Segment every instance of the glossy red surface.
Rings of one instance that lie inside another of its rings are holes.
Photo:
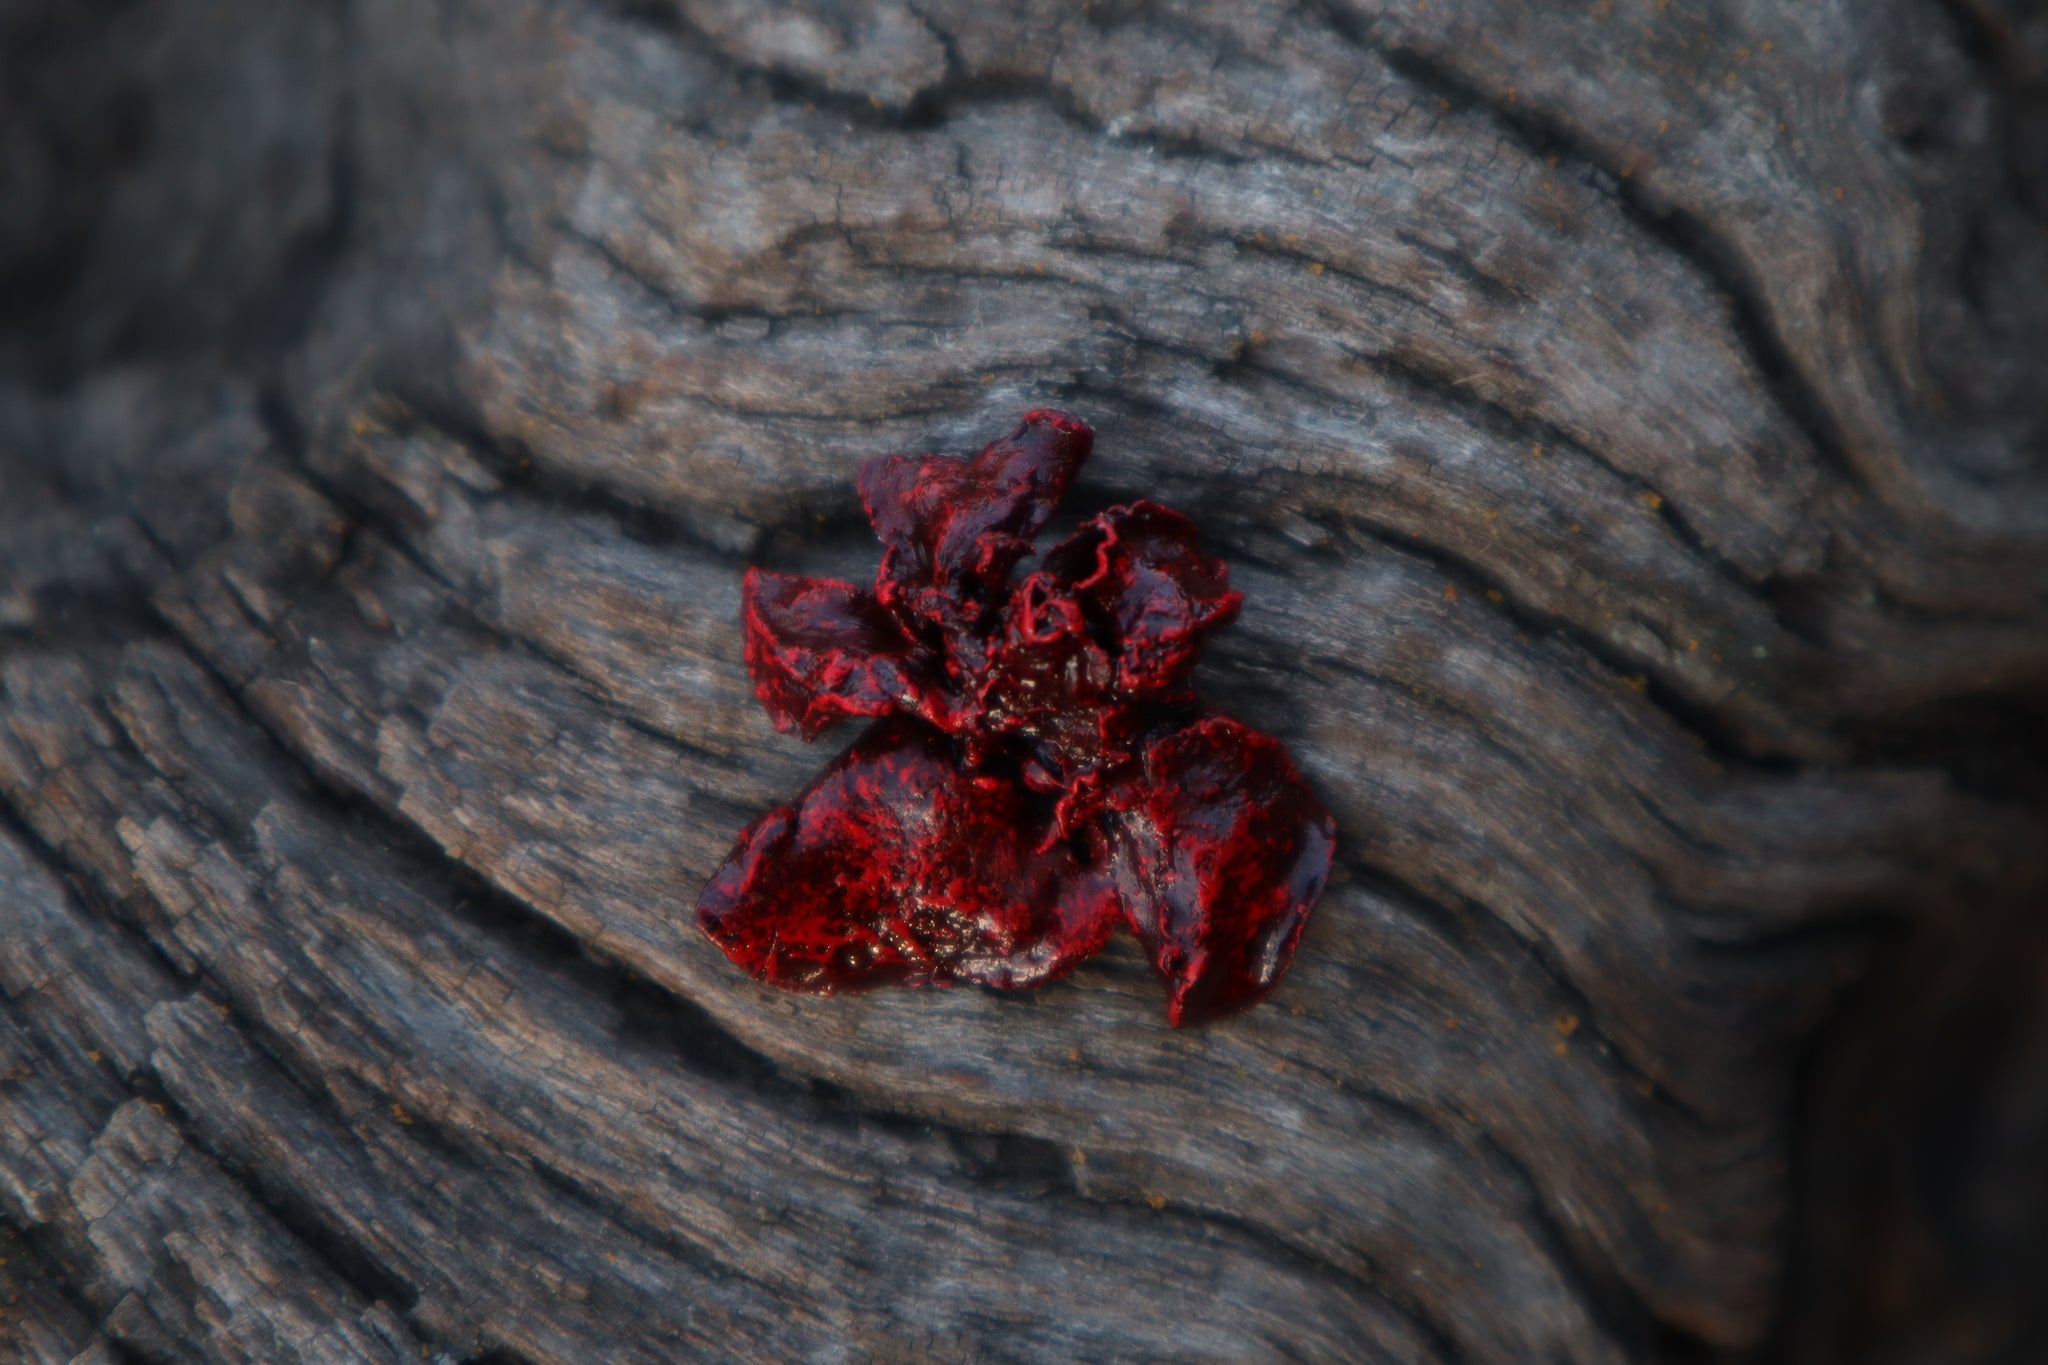
[[[910,717],[881,720],[827,768],[793,806],[776,809],[749,827],[704,893],[699,921],[740,966],[773,985],[810,991],[966,981],[1004,987],[1031,986],[1064,974],[1103,945],[1115,924],[1119,905],[1104,875],[1083,870],[1066,841],[1050,838],[1027,793],[1012,781],[962,772],[946,735]]]
[[[886,984],[1028,986],[1063,975],[1104,943],[1121,914],[1167,984],[1170,1023],[1201,1023],[1262,999],[1284,974],[1331,864],[1335,826],[1278,741],[1195,705],[1189,680],[1203,638],[1235,619],[1241,601],[1222,561],[1201,552],[1188,517],[1144,500],[1106,510],[1028,567],[1034,540],[1092,447],[1093,433],[1078,417],[1042,409],[973,456],[883,456],[864,465],[859,488],[884,548],[875,588],[749,569],[744,586],[745,655],[758,697],[779,728],[812,738],[845,716],[882,717],[796,800],[750,825],[701,896],[699,923],[739,966],[775,986],[823,993]]]
[[[790,577],[749,567],[742,587],[745,659],[761,700],[779,728],[813,739],[845,716],[883,716],[920,695],[921,660],[873,593],[838,580]]]
[[[1175,1025],[1205,1022],[1264,997],[1287,969],[1310,910],[1323,891],[1334,847],[1334,821],[1309,790],[1281,743],[1228,717],[1212,714],[1187,727],[1168,732],[1146,746],[1139,765],[1119,779],[1106,798],[1116,817],[1096,827],[1127,920],[1168,985],[1168,1020]]]

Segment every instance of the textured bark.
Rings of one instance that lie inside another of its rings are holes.
[[[1388,1360],[2013,1359],[2043,1349],[2048,831],[2048,21],[1998,0],[1678,0],[1068,4],[791,0],[9,4],[0,30],[0,1353],[35,1361]],[[693,926],[694,897],[745,821],[797,791],[829,754],[772,731],[740,663],[741,570],[872,572],[853,474],[876,451],[969,448],[1046,403],[1096,424],[1079,511],[1141,494],[1193,512],[1247,600],[1199,675],[1205,694],[1286,743],[1339,820],[1342,864],[1272,1002],[1209,1029],[1167,1030],[1146,964],[1128,940],[1046,990],[791,998],[747,982]]]

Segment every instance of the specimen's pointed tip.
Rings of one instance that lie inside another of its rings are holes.
[[[1092,444],[1093,428],[1085,419],[1061,409],[1041,408],[1026,413],[1020,420],[1019,431],[1036,426],[1047,426],[1084,440]]]
[[[984,458],[1005,447],[1024,452],[1034,477],[1052,486],[1054,501],[1079,467],[1092,453],[1094,434],[1091,425],[1076,415],[1057,409],[1045,408],[1025,413],[1011,434],[990,443],[977,458]]]
[[[1170,1027],[1178,1029],[1189,1025],[1184,999],[1185,990],[1176,983],[1169,983],[1165,1009],[1166,1018]]]

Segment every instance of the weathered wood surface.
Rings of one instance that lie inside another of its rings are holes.
[[[1997,0],[1370,4],[604,3],[14,4],[0,6],[7,47],[0,536],[0,1352],[35,1361],[1544,1360],[1850,1359],[1886,1330],[1971,1360],[2040,1346],[2047,953],[2040,916],[2048,817],[2048,383],[2048,19]],[[736,590],[744,563],[862,573],[873,563],[851,476],[877,450],[968,447],[1045,402],[1081,411],[1100,432],[1080,504],[1144,493],[1195,512],[1248,602],[1203,675],[1209,696],[1285,739],[1340,818],[1343,866],[1273,1001],[1214,1028],[1175,1033],[1129,944],[1045,991],[792,999],[746,983],[690,925],[695,893],[742,822],[803,784],[824,755],[770,730],[739,666]]]

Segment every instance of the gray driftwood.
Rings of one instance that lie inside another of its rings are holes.
[[[2048,377],[2048,21],[2020,0],[1068,2],[10,0],[0,7],[0,365],[0,1357],[33,1361],[1573,1361],[1854,1358],[1878,1337],[1986,1361],[2043,1349],[2043,863],[2048,805]],[[692,928],[694,895],[745,820],[803,785],[825,755],[774,733],[747,690],[735,621],[741,566],[869,571],[852,474],[875,451],[966,448],[1045,403],[1081,412],[1100,432],[1080,507],[1146,494],[1194,512],[1248,600],[1204,674],[1210,697],[1286,740],[1341,819],[1341,867],[1283,990],[1244,1017],[1178,1034],[1128,943],[1040,994],[900,993],[818,1002],[753,987]]]

